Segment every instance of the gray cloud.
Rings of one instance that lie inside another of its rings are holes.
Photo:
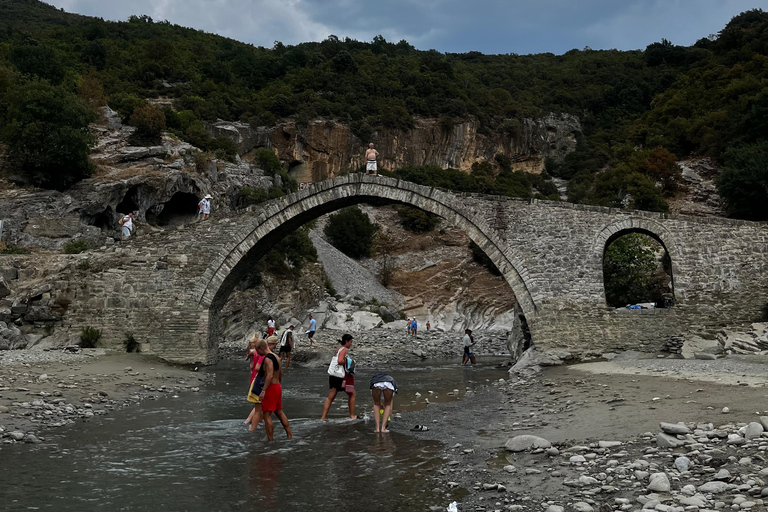
[[[719,30],[737,13],[755,7],[768,7],[766,0],[581,0],[549,0],[533,2],[525,0],[395,0],[388,1],[354,0],[124,0],[117,2],[99,0],[47,0],[68,11],[115,20],[125,20],[132,14],[146,14],[154,18],[219,34],[269,48],[276,39],[287,44],[321,40],[331,34],[367,41],[379,34],[392,41],[405,39],[418,48],[452,52],[481,51],[487,53],[530,53],[545,52],[562,53],[570,49],[584,47],[630,49],[641,48],[664,37],[678,44],[688,45]]]

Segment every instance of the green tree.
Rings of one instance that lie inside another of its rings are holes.
[[[345,208],[330,216],[324,230],[331,244],[345,254],[356,259],[370,256],[374,238],[379,229],[378,225],[372,222],[368,216],[357,207]]]
[[[93,166],[89,159],[90,149],[95,140],[88,125],[96,119],[96,114],[85,102],[70,92],[43,81],[32,81],[15,88],[9,95],[6,125],[2,131],[2,138],[8,147],[8,158],[12,167],[23,175],[31,183],[38,186],[63,190],[77,181],[90,176]]]
[[[57,85],[61,83],[64,77],[64,68],[57,55],[53,49],[34,43],[16,46],[10,51],[9,59],[17,68],[20,72],[38,77],[47,80],[52,84]]]
[[[661,245],[646,235],[638,233],[631,233],[615,239],[607,248],[604,257],[604,280],[606,299],[609,306],[620,307],[630,304],[645,302],[661,302],[663,294],[671,292],[670,279],[668,272],[670,267],[668,255]]]
[[[768,220],[768,141],[757,144],[741,146],[729,149],[725,154],[725,168],[716,181],[717,187],[720,195],[724,200],[729,214],[735,217],[754,220]]]

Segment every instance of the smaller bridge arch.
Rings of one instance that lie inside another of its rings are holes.
[[[670,257],[672,286],[676,301],[683,298],[684,294],[678,287],[675,280],[678,273],[680,259],[682,255],[673,235],[667,228],[655,220],[636,216],[631,216],[608,225],[598,233],[593,244],[593,258],[592,265],[599,270],[600,281],[604,283],[604,258],[606,250],[611,243],[622,236],[633,233],[644,234],[659,242]],[[602,301],[607,305],[604,287],[603,289]]]

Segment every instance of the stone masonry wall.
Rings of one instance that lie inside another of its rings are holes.
[[[510,284],[527,319],[534,343],[545,349],[564,349],[585,354],[628,348],[658,350],[668,336],[688,331],[711,335],[719,326],[753,322],[768,298],[768,224],[627,211],[543,201],[456,194],[382,177],[367,177],[355,174],[319,183],[297,193],[231,216],[193,224],[177,231],[144,235],[123,245],[77,256],[89,259],[89,270],[79,270],[75,260],[51,279],[55,300],[68,304],[61,325],[77,333],[84,324],[102,328],[105,343],[119,344],[129,330],[144,347],[170,361],[212,363],[218,342],[212,328],[217,312],[247,266],[298,226],[322,214],[358,202],[386,203],[403,202],[437,214],[462,229],[487,252]],[[676,305],[668,310],[625,311],[606,307],[601,266],[604,248],[611,238],[631,230],[651,233],[665,245],[672,259]]]

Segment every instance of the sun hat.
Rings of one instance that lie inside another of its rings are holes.
[[[209,194],[208,194],[203,198],[206,199],[212,199],[212,196]]]

